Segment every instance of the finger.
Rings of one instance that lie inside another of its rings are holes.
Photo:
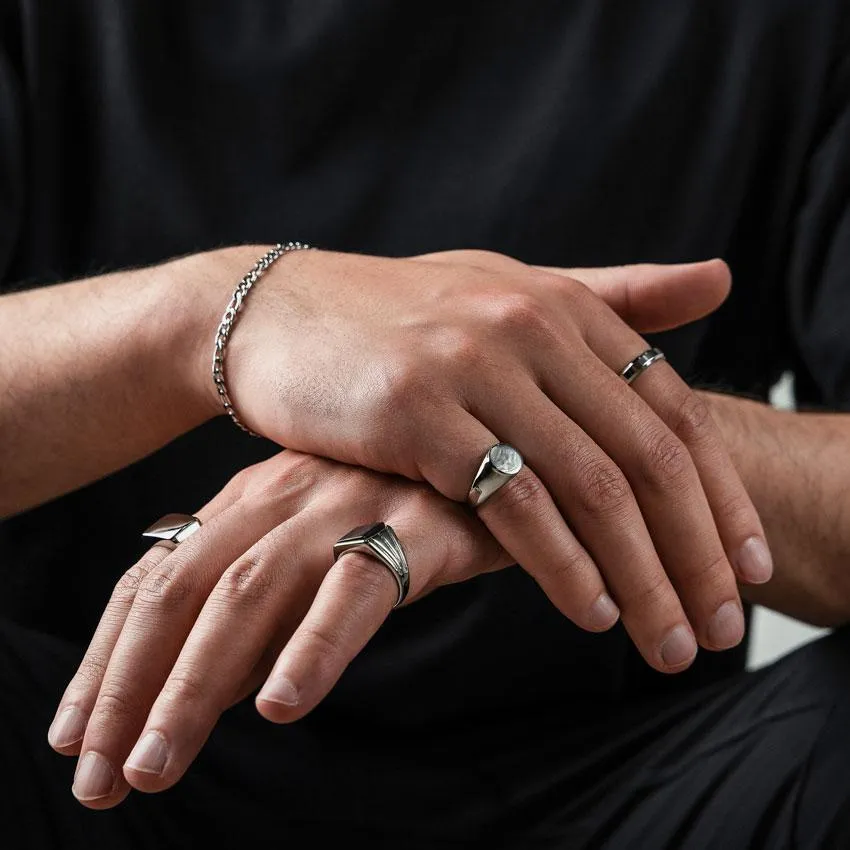
[[[662,563],[677,592],[700,644],[709,649],[725,649],[738,644],[743,637],[744,621],[737,586],[699,476],[688,448],[675,436],[648,404],[607,365],[590,352],[571,351],[572,367],[566,377],[558,366],[564,356],[554,357],[542,379],[546,392],[561,409],[568,409],[575,420],[615,462],[629,480]],[[668,371],[667,387],[681,380],[662,362],[651,368]],[[632,348],[645,345],[638,335],[624,327],[622,335],[634,337]],[[591,396],[585,390],[589,384],[597,391]],[[600,352],[601,358],[611,358],[611,352]]]
[[[619,613],[593,560],[570,529],[546,487],[530,467],[526,466],[498,492],[500,507],[498,511],[484,509],[489,502],[478,508],[478,515],[499,543],[538,583],[556,607],[580,627],[594,631],[606,630],[615,624]],[[471,483],[485,454],[499,439],[473,415],[463,412],[440,422],[440,427],[424,427],[417,443],[417,464],[424,477],[440,492],[457,501],[466,502]],[[515,409],[516,416],[523,417],[528,415],[521,402]],[[524,451],[523,445],[516,445],[517,450]]]
[[[87,650],[74,676],[66,688],[48,732],[48,743],[58,752],[65,755],[78,755],[87,723],[109,659],[135,595],[139,582],[169,554],[167,549],[161,546],[152,546],[135,565],[122,576],[113,591]]]
[[[772,574],[773,564],[762,523],[726,448],[722,437],[704,401],[681,380],[668,363],[656,363],[635,379],[630,388],[644,399],[678,439],[685,445],[695,464],[723,546],[739,580],[744,583],[759,584],[768,581]],[[607,362],[623,365],[635,356],[636,347],[605,327],[598,327],[592,333],[593,342]]]
[[[506,434],[509,442],[523,446],[526,460],[540,473],[556,504],[595,563],[622,614],[623,624],[647,663],[662,672],[678,672],[690,665],[698,649],[678,596],[663,567],[627,478],[612,459],[541,392],[523,402],[523,416],[503,401],[482,414],[499,434]],[[480,508],[481,519],[504,532],[518,521],[511,515],[512,495],[507,485]],[[576,582],[573,561],[564,559],[559,572],[542,576],[541,585],[551,598],[556,591],[549,589],[554,584],[562,594],[572,595]],[[493,389],[481,383],[482,401],[493,397]],[[513,531],[520,539],[529,535],[529,528],[520,526]],[[609,603],[598,603],[603,611]]]
[[[273,722],[291,722],[304,716],[324,699],[347,667],[382,625],[397,599],[397,585],[390,571],[372,556],[359,551],[344,554],[328,571],[308,612],[284,648],[256,699],[257,711]],[[446,583],[508,564],[509,560],[485,532],[482,525],[460,506],[408,500],[386,519],[402,544],[410,570],[411,588],[408,601],[415,599],[430,585]]]
[[[398,594],[396,582],[388,570],[373,557],[362,552],[344,553],[328,572],[309,611],[289,641],[256,699],[256,706],[261,715],[274,722],[289,722],[306,714],[326,696],[347,666],[377,631],[392,609]]]
[[[60,701],[53,721],[48,732],[48,742],[58,752],[65,755],[78,755],[86,726],[100,688],[107,665],[133,603],[139,585],[168,555],[171,550],[161,545],[153,545],[117,582],[84,656],[74,676],[69,683]],[[214,499],[195,514],[204,523],[234,502],[238,494],[231,488],[224,488]]]
[[[581,282],[606,303],[631,327],[643,333],[666,330],[698,320],[716,310],[727,299],[731,285],[729,267],[721,259],[679,264],[639,264],[592,268],[569,268],[546,266],[528,266],[513,258],[494,252],[475,250],[464,250],[421,255],[410,259],[431,263],[454,264],[461,262],[490,271],[526,274],[533,269]]]
[[[396,600],[395,581],[386,568],[370,559],[367,572],[358,572],[351,553],[332,565],[333,544],[344,529],[388,516],[395,489],[419,495],[403,499],[409,514],[413,512],[423,521],[413,532],[402,526],[402,534],[413,539],[415,548],[428,547],[435,562],[457,564],[483,555],[488,562],[506,564],[505,556],[478,522],[461,508],[420,485],[389,486],[384,482],[372,497],[360,487],[355,493],[342,493],[335,483],[336,498],[319,500],[272,531],[226,571],[208,599],[150,713],[142,736],[124,766],[125,775],[134,787],[150,792],[165,789],[178,781],[200,750],[222,712],[261,675],[264,680],[281,647],[285,645],[314,601],[318,585],[338,587],[347,607],[332,623],[372,623],[375,630]],[[410,600],[427,591],[432,575],[419,568],[411,577]],[[319,662],[311,673],[316,679],[314,694],[333,685]],[[329,649],[333,638],[316,632],[311,634],[319,644],[318,653]],[[455,529],[450,559],[443,526]],[[367,616],[375,599],[382,615],[376,621]],[[278,699],[294,697],[278,692]],[[450,573],[441,580],[457,578]]]
[[[596,268],[573,268],[537,267],[542,270],[574,279],[584,284],[618,314],[623,321],[635,330],[646,333],[667,330],[698,320],[716,310],[727,299],[731,286],[731,278],[728,267],[721,259],[715,259],[703,262],[671,265],[643,264]]]
[[[220,716],[240,692],[272,640],[280,633],[288,637],[306,612],[324,573],[330,566],[335,532],[321,511],[310,507],[271,530],[226,569],[212,590],[147,715],[135,745],[123,765],[124,776],[134,787],[147,792],[161,791],[177,782],[197,755]]]
[[[257,500],[249,504],[241,499],[207,522],[191,537],[166,556],[140,583],[108,662],[93,706],[80,749],[82,753],[73,788],[76,797],[90,808],[107,808],[119,802],[126,792],[127,786],[120,769],[143,725],[149,709],[167,676],[192,625],[208,594],[228,565],[279,521],[282,509],[273,499]]]

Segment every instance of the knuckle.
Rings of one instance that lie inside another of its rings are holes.
[[[488,507],[491,502],[497,501],[500,506],[509,511],[532,511],[537,514],[542,512],[548,500],[548,493],[542,482],[534,475],[524,470],[504,486],[494,496],[484,507]]]
[[[95,713],[102,719],[119,721],[136,715],[140,708],[139,701],[130,694],[126,688],[117,683],[104,684],[98,696],[95,707]]]
[[[531,294],[520,292],[521,293],[502,294],[491,303],[489,314],[491,323],[497,332],[525,336],[531,334],[537,335],[549,331],[549,321],[544,307],[539,299]]]
[[[330,465],[326,460],[303,454],[287,451],[273,460],[278,462],[265,462],[259,472],[254,474],[243,490],[244,496],[265,504],[278,505],[293,501],[297,502],[314,489],[320,477],[327,472]]]
[[[644,452],[640,469],[641,477],[646,484],[656,489],[662,489],[679,481],[691,471],[692,464],[689,452],[683,443],[672,432],[666,430],[649,438]]]
[[[483,249],[458,249],[446,252],[455,262],[479,269],[491,274],[495,269],[517,266],[519,262],[503,254],[494,251]]]
[[[318,667],[330,667],[336,664],[339,654],[341,643],[341,635],[326,624],[307,623],[302,625],[300,640],[302,651],[306,652]]]
[[[581,509],[586,513],[603,517],[621,513],[626,507],[631,497],[631,489],[625,476],[614,463],[606,459],[595,457],[586,462],[580,467],[578,481],[578,498]]]
[[[735,580],[731,567],[724,553],[719,553],[701,563],[692,573],[692,583],[704,586],[707,585],[713,588],[718,588],[728,585],[734,586]]]
[[[423,396],[429,394],[430,384],[428,372],[423,363],[418,363],[408,359],[397,366],[386,378],[387,385],[386,394],[387,403],[396,409],[407,411],[414,409],[421,404]]]
[[[680,440],[687,444],[696,444],[706,439],[711,432],[713,422],[707,404],[695,393],[688,390],[679,403],[674,414],[671,430]]]
[[[718,526],[728,523],[733,523],[737,526],[742,518],[751,518],[754,513],[754,506],[742,486],[740,491],[722,498],[719,502],[713,501],[711,507]]]
[[[480,338],[469,329],[456,327],[441,327],[434,332],[433,346],[435,355],[441,366],[454,370],[465,370],[479,365],[484,357],[484,347]]]
[[[168,678],[163,686],[161,697],[168,703],[180,706],[191,706],[195,707],[209,703],[211,695],[208,688],[204,686],[202,679],[191,673],[174,671]]]
[[[512,259],[501,253],[490,250],[482,249],[466,249],[461,251],[465,255],[467,262],[472,265],[479,265],[486,267],[497,265],[503,265],[512,261]]]
[[[569,585],[577,581],[581,581],[587,576],[590,569],[595,569],[595,565],[588,555],[580,546],[576,546],[564,552],[562,556],[549,567],[548,572],[557,585]]]
[[[228,482],[227,488],[235,492],[238,496],[242,496],[250,485],[256,474],[256,470],[255,466],[250,466],[241,469],[232,476]]]
[[[646,616],[647,610],[656,610],[667,607],[675,594],[667,576],[664,572],[657,572],[639,585],[623,602],[623,610],[639,616]]]
[[[253,608],[267,597],[275,582],[267,558],[259,551],[249,551],[242,556],[224,572],[219,582],[218,590],[229,605],[239,605]]]
[[[185,570],[181,569],[179,562],[174,553],[148,574],[141,583],[136,594],[136,601],[148,609],[154,607],[169,612],[180,610],[193,595],[193,588]]]
[[[97,653],[91,652],[87,652],[83,658],[78,668],[75,678],[79,684],[86,688],[95,687],[99,687],[104,678],[107,668],[107,660]]]
[[[116,584],[111,599],[112,603],[123,606],[133,602],[140,586],[148,574],[148,569],[144,566],[143,562],[139,562],[124,573]]]

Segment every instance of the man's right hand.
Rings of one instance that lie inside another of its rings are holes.
[[[713,309],[729,289],[728,270],[720,261],[669,270],[653,267],[587,272],[534,268],[499,254],[463,250],[399,260],[309,250],[284,257],[270,269],[245,302],[228,347],[225,373],[234,406],[249,427],[286,447],[428,482],[449,499],[464,501],[481,458],[495,442],[508,442],[523,453],[527,466],[477,511],[496,539],[534,577],[559,609],[581,627],[601,631],[621,619],[651,665],[672,672],[688,666],[699,644],[720,650],[738,644],[745,630],[736,581],[759,582],[769,578],[771,563],[761,524],[704,405],[666,363],[657,363],[629,387],[616,373],[648,344],[589,287],[597,287],[639,328],[657,329],[695,319],[694,308],[664,322],[664,276],[679,275],[674,292],[694,291],[701,315]],[[207,369],[213,329],[229,293],[218,290],[199,349],[199,376],[211,410],[219,410]],[[223,250],[197,259],[241,277],[264,249],[255,247]],[[644,317],[632,294],[647,302]]]

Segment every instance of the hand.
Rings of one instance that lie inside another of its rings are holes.
[[[288,452],[240,473],[212,502],[198,512],[205,526],[174,553],[155,546],[119,582],[78,672],[64,693],[49,735],[53,747],[67,755],[83,753],[74,792],[91,808],[107,808],[121,802],[132,786],[147,791],[161,790],[175,783],[194,758],[224,708],[252,692],[275,666],[256,703],[261,713],[273,721],[293,721],[315,706],[382,622],[395,599],[395,583],[381,565],[352,552],[331,567],[331,544],[348,527],[382,517],[396,527],[411,562],[411,602],[439,585],[498,568],[513,561],[464,507],[439,497],[430,487]],[[626,297],[624,282],[638,279],[630,269],[626,278],[616,271],[582,275],[619,309],[636,304],[643,313],[632,318],[661,326],[674,320],[670,306],[679,306],[681,319],[724,295],[707,277],[685,302],[676,305],[678,284],[665,296],[664,273],[653,272],[639,299]],[[138,757],[145,753],[156,763],[118,768],[139,740]]]
[[[582,628],[607,629],[621,612],[625,626],[651,665],[670,671],[684,669],[700,644],[715,650],[737,645],[745,627],[735,579],[754,582],[768,579],[772,567],[761,524],[704,405],[666,363],[655,364],[629,388],[615,373],[648,344],[580,280],[584,273],[534,268],[500,255],[475,251],[448,252],[401,260],[309,251],[289,255],[274,265],[249,297],[229,345],[226,368],[233,404],[250,427],[288,447],[424,481],[452,500],[464,501],[480,460],[491,445],[504,440],[522,451],[528,466],[478,511],[480,517],[508,553],[531,573],[558,608]],[[729,287],[728,271],[721,261],[677,269],[682,289],[723,294],[704,310],[711,310]],[[212,255],[216,264],[232,264],[234,280],[251,265],[256,247]],[[651,279],[654,267],[604,272],[601,279],[638,274]],[[640,329],[641,298],[619,304]],[[649,318],[654,330],[659,317],[658,304]],[[209,338],[205,336],[203,362],[207,366]]]
[[[82,754],[73,791],[89,808],[108,808],[120,802],[132,788],[158,792],[176,783],[197,755],[222,712],[257,688],[274,668],[255,704],[262,715],[275,722],[289,722],[306,714],[328,693],[350,661],[376,632],[397,599],[396,582],[387,569],[369,556],[351,551],[332,564],[332,544],[350,528],[381,519],[393,526],[405,550],[411,570],[408,604],[439,586],[509,565],[510,560],[470,510],[439,495],[429,486],[287,451],[239,473],[198,515],[203,527],[172,552],[155,545],[118,583],[78,671],[61,700],[49,739],[59,753]],[[137,741],[136,755],[150,760],[124,763]]]

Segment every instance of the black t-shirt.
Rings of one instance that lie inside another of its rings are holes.
[[[570,266],[725,257],[735,273],[734,293],[717,315],[659,341],[684,375],[762,397],[783,370],[794,370],[800,401],[850,411],[850,13],[846,0],[574,0],[570,2],[295,0],[253,3],[0,0],[0,279],[5,287],[47,283],[232,243],[299,239],[336,250],[400,255],[463,247],[491,248],[533,263]],[[700,655],[691,673],[666,678],[648,671],[620,628],[602,636],[584,634],[559,615],[525,573],[515,568],[448,588],[395,613],[329,697],[328,712],[412,724],[515,713],[544,705],[575,713],[669,687],[689,687],[741,668],[743,651]],[[21,622],[83,642],[90,634],[112,584],[144,549],[138,531],[164,512],[196,510],[238,469],[277,450],[266,441],[249,439],[223,418],[186,435],[148,460],[0,525],[1,610]]]

